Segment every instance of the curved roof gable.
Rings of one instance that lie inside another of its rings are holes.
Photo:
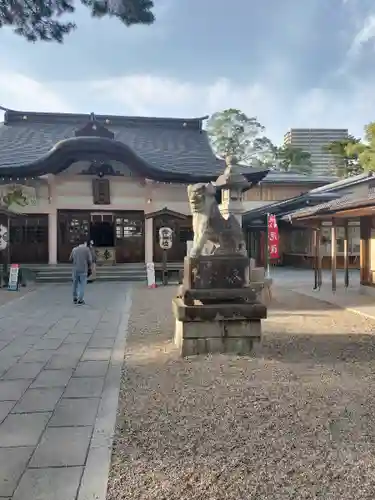
[[[212,151],[206,133],[202,128],[205,117],[189,119],[177,118],[132,117],[108,115],[24,112],[20,111],[6,110],[4,124],[0,128],[0,174],[5,176],[18,175],[41,175],[45,173],[61,171],[79,159],[89,159],[118,160],[137,170],[140,175],[167,182],[201,182],[215,179],[223,170],[225,166],[223,161],[216,158]],[[268,174],[265,169],[249,169],[246,175],[250,181],[257,183]]]

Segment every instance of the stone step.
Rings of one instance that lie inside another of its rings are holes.
[[[145,274],[145,269],[134,269],[126,270],[116,269],[105,269],[97,268],[96,271],[97,275],[128,275],[141,274]],[[72,268],[66,269],[46,270],[32,271],[39,275],[47,276],[52,275],[63,275],[72,274]]]
[[[146,282],[146,269],[145,264],[141,263],[139,264],[130,264],[111,266],[97,266],[96,281],[129,282]],[[25,279],[28,281],[35,281],[39,283],[56,283],[71,282],[72,276],[72,266],[69,264],[61,264],[57,265],[24,265],[25,273]]]
[[[97,276],[95,281],[106,282],[146,282],[146,276],[137,274],[137,275],[120,276],[118,275],[105,275]],[[67,275],[36,275],[36,283],[64,283],[71,282],[72,278],[71,274]]]

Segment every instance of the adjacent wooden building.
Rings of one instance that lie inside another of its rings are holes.
[[[340,229],[343,234],[343,245],[342,260],[344,271],[344,286],[349,287],[349,268],[351,267],[349,247],[349,232],[350,224],[358,223],[360,231],[359,253],[360,285],[368,291],[375,291],[375,191],[370,187],[366,196],[360,197],[353,195],[348,196],[312,207],[300,209],[284,217],[284,221],[295,226],[309,228],[313,236],[315,288],[320,288],[322,284],[322,261],[320,240],[323,228],[329,226],[331,234],[331,241],[337,241],[337,234]],[[331,262],[332,290],[337,291],[338,245],[331,245]]]
[[[375,178],[370,172],[327,184],[323,186],[311,189],[297,196],[253,208],[243,215],[243,225],[248,234],[249,245],[252,255],[257,259],[259,264],[263,264],[264,237],[267,213],[275,214],[279,222],[280,248],[280,258],[278,263],[288,266],[307,268],[313,268],[315,256],[313,232],[304,225],[290,224],[286,215],[304,209],[309,210],[318,205],[338,199],[357,199],[366,198],[375,184]],[[350,267],[359,269],[360,263],[360,233],[359,218],[348,221],[348,258]],[[331,222],[328,220],[323,222],[320,233],[320,254],[322,269],[331,269],[331,257],[332,239]],[[338,226],[336,232],[337,268],[344,268],[344,253],[345,231],[343,226]]]

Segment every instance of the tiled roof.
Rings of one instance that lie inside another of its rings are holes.
[[[206,135],[201,128],[201,119],[192,120],[164,119],[158,119],[94,116],[97,121],[114,133],[116,140],[125,144],[146,161],[152,165],[163,170],[172,171],[185,171],[189,173],[204,170],[207,174],[220,172],[223,168],[223,163],[214,157]],[[84,126],[89,120],[89,115],[75,115],[19,112],[7,111],[5,117],[5,123],[0,126],[0,168],[24,165],[35,161],[50,151],[59,141],[74,137],[76,130]]]
[[[316,193],[339,190],[351,187],[362,183],[369,182],[373,177],[373,172],[366,172],[368,173],[363,173],[343,179],[337,180],[331,183],[315,189],[310,191],[312,193]]]
[[[251,226],[254,220],[260,220],[270,213],[277,216],[280,220],[286,220],[284,215],[291,213],[294,214],[302,210],[307,206],[311,208],[318,205],[320,206],[324,200],[329,200],[336,199],[337,195],[330,193],[312,194],[311,191],[303,194],[292,198],[263,205],[260,207],[254,208],[243,214],[243,223],[247,226]]]
[[[194,177],[205,176],[217,177],[225,169],[225,162],[215,157],[210,146],[206,132],[202,130],[202,122],[207,117],[191,119],[106,116],[92,114],[91,119],[114,134],[114,140],[130,148],[142,161],[163,174],[181,174]],[[21,112],[9,110],[5,113],[4,123],[0,125],[0,173],[18,167],[24,168],[31,164],[35,173],[35,165],[47,157],[58,142],[75,138],[75,132],[85,126],[90,120],[90,115],[49,113]],[[257,176],[260,169],[247,168],[248,173]],[[268,173],[263,170],[258,181]]]
[[[75,132],[85,126],[94,117],[95,122],[112,132],[115,140],[127,146],[148,165],[160,171],[162,175],[183,175],[195,177],[209,177],[216,178],[225,169],[225,162],[215,157],[211,149],[207,134],[202,128],[205,117],[192,119],[178,118],[158,118],[99,115],[54,113],[46,113],[6,110],[4,124],[0,124],[0,174],[6,171],[6,175],[11,175],[12,169],[19,167],[24,170],[32,164],[35,173],[35,166],[49,155],[58,142],[75,138]],[[271,171],[266,178],[267,173],[261,165],[255,164],[251,167],[241,166],[241,170],[248,179],[258,181],[263,179],[267,183],[305,184],[310,183],[324,184],[332,182],[333,178],[313,175],[305,175],[293,172],[281,172]]]
[[[331,176],[326,176],[311,174],[306,174],[291,172],[280,172],[271,170],[263,182],[267,183],[271,183],[294,184],[319,184],[323,185],[331,183],[336,179]]]
[[[317,184],[324,185],[333,183],[337,181],[337,176],[328,175],[322,175],[313,173],[306,173],[298,172],[296,169],[287,171],[282,171],[275,168],[271,168],[267,176],[263,182],[268,183],[299,184]],[[257,168],[262,168],[262,163],[258,160],[254,158],[251,162],[252,167]],[[245,168],[247,167],[241,164],[241,168]]]
[[[339,211],[344,210],[366,207],[367,206],[375,205],[375,192],[371,191],[370,190],[367,197],[360,198],[354,195],[347,195],[335,200],[330,201],[314,206],[302,208],[291,213],[284,217],[285,220],[296,220],[316,216],[333,214]]]

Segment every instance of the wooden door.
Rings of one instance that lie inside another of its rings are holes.
[[[58,258],[58,262],[64,263],[69,262],[69,257],[73,247],[89,239],[90,217],[89,212],[84,212],[62,211],[58,210],[58,247],[57,252]]]
[[[160,247],[159,242],[159,230],[163,227],[168,227],[172,229],[173,233],[173,239],[172,248],[167,251],[167,258],[168,262],[183,262],[186,255],[187,245],[187,241],[193,240],[192,221],[191,215],[184,218],[178,218],[169,214],[156,215],[153,221],[153,229],[154,233],[153,242],[153,253],[155,262],[162,262],[163,251]]]
[[[145,261],[145,237],[144,230],[145,226],[144,221],[144,211],[135,211],[131,212],[115,212],[115,235],[116,257],[116,263],[139,263]]]
[[[48,233],[48,215],[38,215],[32,215],[12,217],[10,223],[10,259],[12,263],[29,264],[47,264],[49,260]]]

